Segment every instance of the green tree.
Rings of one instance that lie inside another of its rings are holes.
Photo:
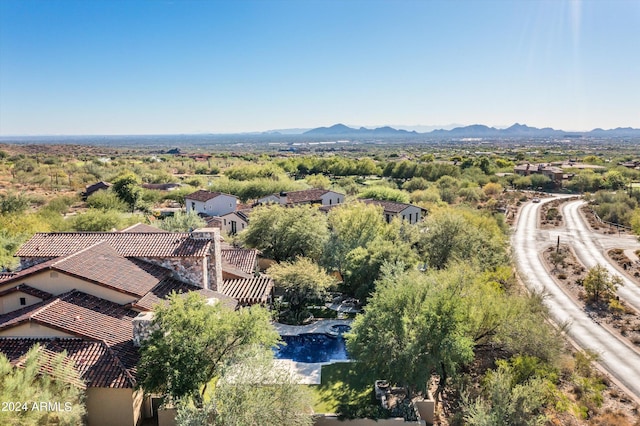
[[[96,209],[89,209],[84,213],[74,216],[70,223],[73,230],[78,231],[105,232],[120,228],[122,223],[121,217],[119,212],[112,210],[105,211]]]
[[[366,199],[371,199],[393,201],[403,203],[409,203],[410,199],[409,195],[407,192],[397,189],[381,186],[372,186],[362,191],[358,196],[359,198]]]
[[[142,189],[139,185],[141,180],[136,175],[130,172],[128,172],[115,179],[112,186],[112,190],[116,193],[121,200],[127,204],[133,213],[137,207],[142,196]]]
[[[315,175],[310,175],[305,178],[306,182],[313,188],[326,189],[331,186],[331,180],[325,176],[320,174]]]
[[[437,398],[444,387],[448,377],[454,375],[458,368],[473,359],[473,340],[466,334],[461,298],[465,276],[457,271],[445,271],[422,274],[416,271],[401,272],[401,268],[387,266],[364,313],[355,319],[351,333],[347,337],[347,346],[351,356],[381,378],[406,387],[412,396],[419,390],[424,392],[433,372],[441,377]]]
[[[173,216],[167,217],[160,222],[159,227],[164,230],[172,232],[187,232],[196,229],[205,227],[206,223],[194,210],[184,213],[180,211],[175,212]]]
[[[225,426],[312,426],[311,408],[312,398],[306,387],[297,384],[293,372],[274,363],[273,353],[247,351],[225,364],[210,401],[204,410],[197,410],[194,406],[182,405],[178,411],[177,422],[179,426],[200,426],[204,425]]]
[[[479,398],[472,402],[467,401],[464,408],[464,419],[470,426],[486,426],[503,425],[526,426],[544,425],[547,419],[543,411],[547,398],[549,388],[542,378],[535,376],[523,381],[518,381],[513,367],[503,361],[499,361],[497,369],[488,373],[484,380],[485,398]]]
[[[25,196],[21,194],[16,194],[10,192],[6,194],[0,194],[0,214],[15,213],[23,213],[29,206],[29,199]]]
[[[86,201],[88,207],[98,209],[104,210],[127,211],[128,206],[114,191],[108,191],[102,190],[96,192],[88,197]]]
[[[81,424],[85,411],[82,381],[73,366],[73,362],[66,358],[66,352],[55,354],[44,352],[39,345],[35,345],[27,353],[20,366],[13,366],[4,354],[0,353],[0,400],[6,403],[18,404],[25,404],[14,410],[0,410],[0,423],[4,425],[26,426],[47,424],[66,425],[73,426]],[[39,401],[60,401],[64,405],[60,411],[52,411],[33,409],[32,404]]]
[[[473,259],[486,267],[493,267],[501,265],[508,261],[508,256],[506,250],[506,238],[494,218],[485,216],[466,210],[443,209],[434,212],[420,225],[425,230],[420,232],[420,250],[425,256],[429,266],[438,269],[444,269],[451,261]]]
[[[150,337],[143,342],[140,350],[141,356],[138,366],[138,383],[145,391],[169,395],[172,400],[177,401],[184,397],[193,399],[197,407],[201,408],[208,383],[218,376],[225,362],[250,347],[256,345],[268,351],[278,342],[279,336],[271,324],[270,313],[265,309],[258,306],[234,311],[218,303],[211,305],[199,294],[193,292],[186,295],[173,294],[169,296],[168,303],[156,305],[151,326],[154,330]]]
[[[313,260],[318,260],[329,236],[328,232],[326,215],[313,206],[309,205],[303,205],[291,207],[285,207],[278,205],[266,205],[253,210],[250,215],[250,223],[247,229],[238,236],[247,246],[257,248],[267,257],[279,261],[292,261],[299,257],[307,257]]]
[[[611,275],[605,267],[601,265],[597,265],[590,269],[583,281],[583,285],[588,297],[595,302],[597,302],[602,298],[607,299],[611,297],[614,297],[618,286],[623,285],[622,279],[617,275]]]
[[[325,270],[308,258],[299,258],[292,262],[285,262],[271,266],[267,271],[268,275],[272,277],[276,286],[284,290],[284,299],[288,304],[294,318],[301,319],[301,315],[304,311],[306,304],[312,301],[320,300],[325,296],[328,289],[335,283],[335,279],[327,274]]]

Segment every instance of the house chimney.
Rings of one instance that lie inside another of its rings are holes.
[[[132,321],[133,327],[133,343],[135,347],[140,347],[143,341],[150,337],[150,336],[156,328],[152,327],[152,323],[154,316],[154,312],[142,312],[135,317]]]

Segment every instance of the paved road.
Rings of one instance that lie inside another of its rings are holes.
[[[560,289],[546,271],[539,255],[541,248],[553,244],[551,233],[538,230],[538,222],[539,210],[542,203],[527,203],[522,207],[515,230],[512,236],[512,245],[520,274],[528,288],[533,291],[542,292],[546,295],[544,301],[553,320],[559,324],[569,324],[568,334],[579,346],[599,354],[599,362],[606,370],[638,398],[640,398],[640,354],[623,343],[605,329],[592,320],[584,311],[575,304],[571,298]],[[573,232],[572,224],[567,228]]]
[[[563,208],[563,213],[566,223],[568,233],[572,236],[571,243],[579,259],[587,268],[591,268],[599,264],[605,266],[610,273],[618,275],[623,279],[623,286],[619,287],[618,294],[623,300],[640,311],[640,286],[635,282],[619,272],[610,262],[606,252],[609,248],[630,248],[639,249],[640,245],[635,237],[624,235],[603,238],[603,236],[590,231],[578,209],[584,204],[584,201],[574,201],[566,204]]]

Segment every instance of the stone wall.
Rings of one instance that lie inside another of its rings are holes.
[[[133,342],[134,346],[139,347],[143,341],[150,337],[154,330],[155,332],[155,328],[151,326],[154,316],[154,312],[146,312],[138,314],[132,321],[133,329]]]
[[[164,258],[146,258],[139,258],[144,261],[158,265],[167,269],[171,270],[175,278],[196,285],[205,289],[208,279],[206,272],[207,265],[207,259],[205,258],[186,257]]]

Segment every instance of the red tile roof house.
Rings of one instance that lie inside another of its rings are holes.
[[[192,233],[138,232],[147,229],[141,226],[114,233],[65,233],[37,234],[17,252],[24,267],[18,272],[0,274],[0,350],[16,363],[34,342],[40,342],[46,350],[55,352],[68,351],[67,357],[74,362],[86,386],[88,416],[90,425],[137,425],[149,412],[149,401],[141,390],[135,390],[135,367],[139,355],[134,344],[144,338],[149,311],[172,291],[183,292],[196,291],[208,298],[235,307],[238,302],[234,298],[215,290],[223,287],[222,270],[225,265],[242,275],[243,282],[231,282],[229,289],[242,304],[263,303],[271,289],[269,280],[257,280],[248,272],[255,269],[255,252],[220,246],[219,229],[200,229]]]

